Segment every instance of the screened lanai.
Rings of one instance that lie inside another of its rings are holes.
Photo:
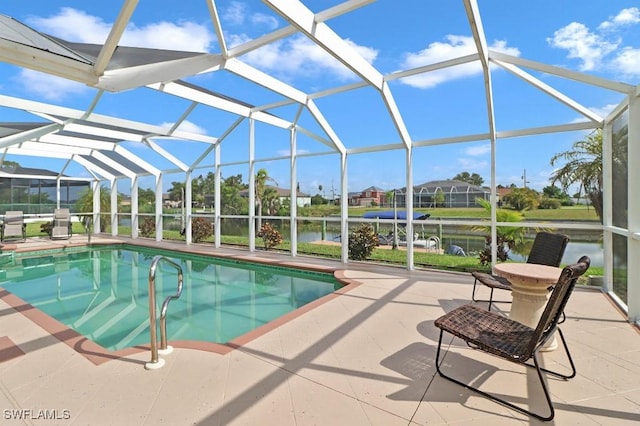
[[[240,174],[247,180],[250,206],[255,204],[256,173],[265,167],[277,186],[314,194],[322,181],[325,191],[330,185],[341,214],[332,219],[342,236],[341,262],[348,262],[347,237],[356,219],[348,217],[348,192],[374,185],[402,191],[407,217],[413,217],[420,183],[447,179],[436,172],[446,166],[473,167],[455,155],[443,158],[443,150],[454,146],[467,153],[474,150],[486,171],[486,196],[494,203],[489,224],[494,242],[497,228],[497,186],[504,184],[529,182],[518,174],[501,173],[513,162],[522,170],[530,167],[528,159],[537,151],[548,149],[551,155],[596,129],[603,129],[603,223],[560,223],[558,228],[600,232],[605,288],[634,321],[640,320],[640,264],[632,260],[640,258],[640,198],[632,188],[640,179],[640,171],[627,165],[640,161],[640,90],[637,73],[611,79],[584,61],[580,67],[558,55],[560,44],[544,47],[556,55],[550,64],[525,48],[527,31],[547,31],[548,41],[555,33],[543,24],[553,1],[531,5],[531,20],[539,19],[540,25],[523,24],[522,17],[511,15],[506,0],[499,16],[482,1],[436,2],[426,15],[423,1],[410,1],[385,14],[376,13],[384,2],[365,0],[333,1],[264,0],[259,2],[200,1],[191,34],[208,34],[207,41],[175,48],[179,34],[168,23],[188,19],[180,4],[168,3],[165,8],[131,0],[105,6],[89,6],[82,14],[67,7],[57,16],[91,16],[94,26],[76,31],[58,28],[52,18],[59,10],[4,6],[0,20],[0,55],[5,83],[1,86],[0,161],[34,167],[44,161],[59,181],[74,179],[90,182],[94,196],[93,233],[101,232],[101,221],[109,220],[113,236],[124,218],[130,223],[131,237],[137,238],[141,221],[149,216],[155,224],[155,240],[162,241],[165,224],[177,220],[163,212],[163,195],[172,182],[184,183],[183,213],[185,244],[192,244],[191,224],[194,217],[207,217],[213,222],[215,246],[221,246],[221,223],[233,220],[248,229],[250,251],[254,251],[258,216],[253,208],[245,215],[222,213],[220,181]],[[191,196],[193,183],[200,175],[214,178],[213,207],[200,212]],[[292,191],[287,216],[272,219],[286,222],[291,256],[298,256],[297,191]],[[132,42],[145,15],[152,14],[158,27],[167,26],[165,37]],[[150,189],[156,194],[152,213],[139,211],[139,190]],[[253,12],[244,32],[235,31],[238,4]],[[584,3],[575,1],[558,14],[577,19]],[[470,220],[440,221],[439,226],[487,225],[486,221]],[[118,193],[129,194],[131,210],[125,214],[119,210]],[[57,88],[49,97],[31,91],[38,83]],[[101,211],[100,192],[106,189],[110,195],[110,211]],[[376,49],[373,36],[393,41],[393,47]],[[414,247],[406,247],[406,268],[414,269]],[[407,235],[429,223],[407,221]],[[631,60],[638,51],[629,48],[621,59]],[[611,27],[619,22],[607,15],[600,18]],[[549,224],[528,221],[520,226],[545,227]],[[291,77],[294,70],[304,74],[304,80]],[[445,45],[451,48],[446,54],[434,54]],[[438,33],[423,35],[426,26]],[[319,223],[327,218],[304,218]],[[448,93],[455,86],[463,92]],[[570,49],[569,59],[579,54]],[[288,46],[287,55],[277,56]]]
[[[446,206],[453,207],[467,207],[478,206],[477,198],[490,200],[491,191],[488,188],[453,179],[445,180],[433,181],[415,185],[413,189],[413,205],[415,208],[426,207],[432,207],[439,203]],[[398,205],[402,206],[406,206],[406,188],[395,191]]]

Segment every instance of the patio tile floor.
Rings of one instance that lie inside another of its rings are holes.
[[[0,299],[0,406],[5,407],[3,424],[42,424],[43,419],[7,419],[16,410],[31,410],[31,418],[41,410],[52,410],[61,417],[46,424],[138,425],[177,424],[226,425],[350,425],[531,424],[541,423],[486,399],[437,376],[434,365],[438,333],[432,321],[456,306],[469,302],[473,281],[471,275],[354,263],[347,264],[296,256],[295,263],[342,269],[346,277],[361,284],[225,354],[182,348],[165,357],[166,366],[152,372],[142,368],[150,356],[148,352],[136,353],[95,365],[68,345],[59,341]],[[566,307],[567,321],[562,327],[578,368],[578,377],[569,381],[547,379],[556,409],[555,424],[620,425],[640,423],[640,331],[628,323],[604,293],[579,287]],[[474,351],[455,339],[447,351],[444,364],[455,362],[457,375],[480,382],[484,389],[508,395],[511,400],[537,409],[543,403],[534,372],[475,352],[463,362],[460,357]],[[259,254],[236,250],[196,246],[188,249],[250,259]],[[567,367],[560,350],[543,354],[544,364]],[[261,252],[258,257],[281,263],[294,262],[289,256]],[[52,242],[36,240],[15,246],[20,250],[48,247]],[[87,237],[75,237],[69,241],[55,241],[58,245],[83,243]],[[498,304],[498,308],[508,311],[510,304]],[[92,242],[113,240],[97,237]]]

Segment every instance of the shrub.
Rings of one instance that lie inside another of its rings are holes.
[[[151,217],[145,217],[142,223],[139,228],[140,232],[140,235],[144,237],[151,237],[155,232],[155,219]]]
[[[379,242],[377,234],[371,224],[363,224],[349,235],[348,249],[349,251],[349,258],[353,260],[366,260],[373,252],[374,248],[378,246]]]
[[[504,197],[504,201],[510,205],[514,209],[519,211],[528,210],[532,210],[538,207],[540,197],[538,192],[530,188],[514,188],[509,195]]]
[[[525,232],[525,228],[508,226],[500,226],[496,228],[497,240],[497,261],[505,261],[509,259],[509,251],[517,244],[521,244],[524,240]],[[478,231],[486,232],[485,239],[485,247],[479,254],[479,259],[481,264],[486,265],[491,263],[491,242],[490,227],[486,226],[476,226],[471,229]],[[496,217],[498,222],[520,222],[523,217],[521,213],[501,209],[496,210]],[[491,204],[486,200],[479,198],[475,201],[484,208],[487,212],[491,212]]]
[[[515,244],[515,240],[499,233],[497,235],[497,252],[496,254],[497,260],[503,262],[509,259],[509,253]],[[479,260],[482,265],[486,265],[491,264],[491,236],[485,236],[485,247],[479,254]]]
[[[537,206],[541,209],[559,209],[561,205],[561,201],[557,199],[553,198],[551,198],[543,197],[540,202],[539,206]]]
[[[262,225],[256,236],[263,239],[264,245],[265,250],[268,250],[279,245],[282,241],[282,236],[278,230],[274,228],[270,223],[266,222],[262,224]]]
[[[202,217],[192,218],[192,240],[196,243],[201,242],[213,235],[213,227],[211,222],[205,218]]]
[[[45,233],[49,235],[50,236],[52,235],[52,231],[53,225],[51,221],[47,221],[49,222],[42,223],[40,227],[40,231]]]

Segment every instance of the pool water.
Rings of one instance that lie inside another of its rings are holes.
[[[340,287],[333,275],[278,267],[271,267],[244,262],[171,252],[163,252],[130,246],[108,246],[60,252],[47,251],[37,254],[6,256],[0,259],[0,286],[42,311],[109,350],[117,350],[149,342],[149,315],[148,286],[150,265],[155,255],[161,254],[182,266],[183,273],[183,292],[180,298],[171,302],[167,312],[167,340],[191,340],[225,343],[329,293]],[[156,297],[159,317],[159,308],[166,297],[175,294],[178,282],[177,270],[166,262],[159,262],[156,272]]]

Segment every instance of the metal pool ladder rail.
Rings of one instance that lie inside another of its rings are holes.
[[[165,354],[170,354],[173,348],[167,345],[166,328],[166,316],[169,302],[180,297],[183,289],[183,272],[181,266],[166,257],[161,255],[158,255],[153,258],[149,272],[149,303],[150,335],[151,361],[145,364],[145,369],[160,369],[164,364],[164,359],[159,358],[158,353]],[[164,261],[178,270],[178,285],[177,292],[173,295],[167,297],[162,304],[160,316],[160,331],[161,339],[160,348],[158,350],[156,328],[156,303],[155,280],[157,267],[160,261]]]

